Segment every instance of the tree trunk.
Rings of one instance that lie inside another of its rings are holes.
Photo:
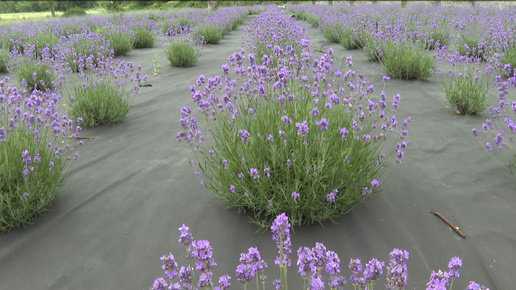
[[[329,0],[328,3],[328,5],[333,5],[333,0]]]
[[[314,0],[311,1],[312,5],[316,5],[316,1]]]
[[[407,2],[409,1],[405,0],[401,0],[400,5],[403,9],[404,8],[407,6]]]
[[[208,0],[207,3],[208,1],[208,13],[214,12],[213,11],[213,5],[212,1]]]
[[[54,19],[55,15],[55,1],[51,1],[50,6],[51,4],[51,15]]]

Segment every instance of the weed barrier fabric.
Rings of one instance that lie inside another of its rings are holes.
[[[117,125],[85,130],[81,136],[99,136],[94,140],[86,140],[58,196],[47,213],[37,218],[34,224],[0,235],[0,289],[148,289],[156,277],[163,276],[160,257],[171,252],[181,265],[186,265],[184,246],[177,242],[179,235],[178,228],[185,224],[189,227],[194,239],[209,240],[214,250],[214,258],[218,265],[213,270],[215,279],[226,273],[232,277],[233,289],[240,289],[234,273],[240,253],[255,245],[268,263],[268,289],[272,289],[271,281],[277,278],[278,272],[274,262],[276,248],[269,231],[255,233],[258,228],[248,222],[248,217],[220,204],[193,173],[194,169],[189,165],[191,153],[187,145],[175,142],[175,133],[181,129],[179,107],[194,105],[190,98],[189,87],[201,73],[210,78],[221,73],[221,65],[228,62],[228,56],[241,48],[244,33],[241,26],[225,36],[218,45],[205,45],[196,67],[188,68],[171,68],[165,59],[164,48],[158,42],[154,48],[135,50],[121,58],[141,65],[152,86],[142,88],[127,116]],[[446,106],[436,78],[425,81],[389,80],[385,88],[388,98],[399,92],[401,100],[397,115],[399,120],[412,116],[407,138],[408,146],[402,164],[394,164],[386,174],[381,193],[374,195],[348,214],[326,223],[297,227],[291,237],[293,246],[292,263],[288,276],[290,289],[302,289],[302,280],[297,272],[295,251],[301,246],[313,247],[318,241],[337,253],[341,261],[341,273],[347,277],[351,274],[347,266],[350,258],[360,258],[364,263],[375,257],[389,264],[388,254],[394,247],[410,251],[408,266],[408,289],[424,289],[432,270],[446,270],[449,259],[459,255],[463,260],[462,276],[454,281],[454,289],[464,289],[471,279],[492,289],[513,289],[514,264],[516,260],[516,186],[484,151],[471,134],[472,127],[479,127],[488,115],[486,111],[478,116],[455,116]],[[345,72],[345,57],[353,56],[353,70],[366,74],[376,87],[375,95],[379,95],[383,87],[380,64],[374,69],[361,50],[348,51],[324,39],[321,32],[306,25],[312,45],[325,51],[331,46],[335,51],[335,61]],[[461,238],[431,211],[439,212],[463,232],[467,238]],[[152,59],[155,53],[160,53],[161,72],[159,76],[152,76]],[[376,288],[384,288],[386,269]],[[512,90],[508,97],[513,100],[515,95]]]

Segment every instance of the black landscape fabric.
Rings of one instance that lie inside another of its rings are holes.
[[[221,65],[228,62],[228,55],[241,49],[245,34],[241,26],[224,37],[220,44],[205,46],[196,66],[189,68],[174,68],[167,65],[163,46],[158,42],[154,48],[134,50],[128,55],[120,58],[142,66],[142,71],[148,75],[150,87],[142,87],[127,116],[116,125],[82,131],[82,136],[99,136],[94,140],[87,140],[50,209],[31,225],[0,235],[0,289],[148,289],[156,277],[163,276],[160,257],[170,252],[185,266],[185,248],[178,241],[180,227],[184,223],[189,227],[194,239],[209,240],[214,250],[214,258],[218,265],[213,269],[215,278],[227,273],[232,277],[232,289],[241,289],[234,275],[240,254],[252,246],[258,247],[269,266],[268,274],[270,282],[279,275],[274,262],[276,249],[269,232],[256,232],[258,228],[248,222],[248,217],[220,204],[200,182],[189,163],[192,155],[186,144],[176,142],[175,135],[180,128],[180,106],[195,106],[190,97],[189,87],[201,73],[210,78],[221,73]],[[484,151],[471,133],[472,127],[479,127],[488,115],[487,111],[478,116],[456,116],[446,106],[437,78],[426,81],[389,80],[386,85],[387,96],[402,95],[397,115],[399,121],[412,116],[407,138],[408,146],[402,164],[393,164],[387,174],[380,193],[368,199],[350,213],[325,224],[296,227],[291,239],[293,244],[292,265],[289,271],[289,288],[301,290],[302,280],[297,272],[295,251],[301,246],[313,247],[318,241],[340,256],[342,274],[350,276],[347,266],[350,258],[360,258],[364,263],[374,257],[388,263],[388,254],[394,247],[410,251],[408,266],[408,289],[424,289],[432,270],[446,270],[449,259],[458,255],[463,261],[461,276],[454,283],[454,289],[464,289],[471,279],[492,289],[513,289],[516,258],[516,185]],[[353,56],[354,70],[365,74],[374,82],[378,96],[383,86],[380,64],[375,69],[361,50],[347,51],[339,45],[327,41],[317,29],[305,25],[312,45],[325,51],[331,46],[335,51],[335,61],[345,72],[346,56]],[[431,212],[439,212],[467,235],[464,240]],[[162,69],[159,76],[152,76],[152,58],[158,52]],[[385,273],[376,288],[384,289]],[[514,100],[514,90],[507,98]],[[247,25],[253,17],[248,15]]]

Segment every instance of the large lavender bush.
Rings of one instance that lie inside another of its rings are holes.
[[[177,133],[177,141],[187,141],[198,159],[198,164],[206,179],[205,185],[222,201],[228,205],[251,213],[253,221],[265,228],[278,213],[286,212],[296,225],[323,221],[348,212],[369,196],[379,191],[381,176],[392,162],[401,162],[407,142],[401,140],[382,153],[388,137],[392,132],[402,139],[408,134],[406,128],[411,118],[401,122],[400,127],[394,114],[401,96],[395,95],[391,107],[384,92],[377,96],[373,96],[375,89],[364,76],[350,69],[343,73],[333,66],[332,50],[320,58],[312,59],[309,52],[305,51],[299,60],[291,46],[287,44],[290,49],[287,53],[279,45],[273,48],[273,56],[264,55],[262,59],[263,66],[258,64],[254,53],[246,53],[244,49],[230,56],[231,64],[222,65],[223,77],[217,76],[210,78],[200,75],[195,86],[191,86],[191,96],[206,121],[209,138],[201,129],[191,108],[182,106],[180,122],[185,130]],[[308,39],[301,38],[298,47],[309,46]],[[352,66],[352,60],[349,56],[347,65]],[[276,59],[278,64],[273,64],[269,59]],[[272,11],[266,18],[274,14],[283,17]]]
[[[0,82],[0,233],[26,224],[34,219],[36,215],[44,211],[55,198],[55,190],[64,183],[64,175],[68,160],[78,158],[73,140],[81,129],[77,124],[81,119],[71,119],[58,111],[58,104],[61,97],[56,94],[37,90],[20,92],[14,87],[5,87],[6,78]]]
[[[303,289],[318,290],[328,288],[334,290],[349,288],[373,290],[386,269],[386,280],[385,287],[389,290],[403,290],[407,284],[408,276],[407,262],[409,258],[409,251],[394,248],[389,254],[390,260],[386,267],[384,262],[374,258],[363,265],[361,259],[350,259],[348,266],[351,273],[348,277],[341,274],[340,259],[337,253],[328,249],[321,243],[317,242],[314,247],[300,247],[297,251],[297,262],[298,272],[303,280]],[[185,245],[187,266],[179,266],[177,258],[171,253],[161,257],[163,276],[155,279],[149,290],[211,289],[220,290],[229,289],[232,284],[230,275],[226,274],[214,279],[213,269],[217,264],[213,258],[213,249],[208,240],[194,240],[188,226],[184,225],[179,229],[180,233],[178,242]],[[236,268],[234,274],[238,282],[243,285],[244,290],[255,279],[256,289],[266,289],[267,284],[272,284],[275,289],[288,289],[288,270],[292,265],[292,247],[290,230],[291,226],[287,215],[283,213],[276,217],[270,226],[273,241],[275,241],[278,252],[274,262],[279,268],[279,278],[272,280],[266,275],[268,266],[267,262],[262,259],[259,250],[255,247],[250,247],[247,253],[240,253],[239,264]],[[460,277],[459,271],[462,267],[462,260],[458,257],[453,257],[448,264],[448,271],[432,271],[426,289],[452,290],[454,279]],[[490,289],[471,281],[465,290],[471,290]]]

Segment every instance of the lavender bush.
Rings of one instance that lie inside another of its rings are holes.
[[[71,70],[71,72],[80,72],[97,67],[100,62],[108,60],[114,56],[114,51],[110,49],[109,42],[106,40],[98,33],[88,32],[90,33],[75,34],[68,37],[61,43],[61,50],[58,56],[58,60],[66,64]]]
[[[8,68],[7,68],[10,58],[9,53],[4,50],[0,52],[0,73],[4,73],[8,71]]]
[[[516,46],[505,51],[503,57],[499,60],[502,65],[503,69],[502,71],[503,75],[504,75],[509,78],[514,76],[514,74],[516,67]]]
[[[201,47],[203,42],[201,38],[200,40],[197,35],[193,34],[186,34],[173,37],[170,43],[165,52],[170,65],[176,67],[189,67],[194,66],[197,61],[201,51]]]
[[[141,48],[150,48],[154,46],[155,37],[152,31],[152,30],[146,28],[142,26],[134,28],[134,38],[132,42],[132,48],[138,49]]]
[[[460,55],[468,57],[473,57],[477,58],[481,60],[486,60],[488,56],[489,52],[488,46],[486,41],[479,42],[474,38],[463,36],[461,40],[458,45],[459,47],[458,51]]]
[[[508,92],[509,86],[516,87],[516,77],[512,77],[503,82],[501,76],[497,75],[495,78],[500,102],[498,106],[493,106],[489,107],[489,116],[482,125],[480,130],[473,128],[472,132],[482,146],[486,151],[501,167],[507,175],[516,181],[516,148],[513,144],[515,139],[516,129],[516,101],[511,102],[506,99]]]
[[[432,76],[432,71],[436,69],[435,60],[430,56],[425,54],[424,50],[412,43],[400,43],[397,48],[391,48],[387,51],[384,50],[382,58],[382,62],[384,69],[384,74],[392,78],[401,79],[411,79],[424,80]]]
[[[492,71],[494,67],[488,65],[487,72],[480,69],[473,59],[467,59],[464,61],[460,62],[459,70],[456,72],[450,70],[445,76],[442,88],[444,96],[453,112],[460,115],[471,114],[479,114],[489,107],[488,99],[489,99],[492,81]]]
[[[195,33],[204,39],[205,42],[209,44],[217,44],[223,37],[223,32],[224,34],[223,28],[222,28],[217,25],[213,23],[206,22],[195,29]]]
[[[18,59],[14,64],[13,62],[9,68],[17,80],[21,85],[29,90],[37,89],[43,91],[52,88],[54,84],[53,83],[56,77],[55,75],[55,71],[49,63],[44,61],[39,61],[28,59]]]
[[[101,62],[98,67],[93,70],[77,75],[77,81],[68,83],[64,89],[69,101],[69,113],[74,118],[82,117],[83,126],[88,127],[93,127],[103,125],[109,125],[117,122],[123,118],[128,112],[129,108],[139,91],[139,84],[146,80],[147,76],[140,77],[140,65],[133,77],[134,69],[134,64],[130,62],[111,60],[105,62]],[[132,92],[126,87],[131,87],[132,84]]]
[[[81,119],[71,119],[58,111],[57,106],[61,96],[52,93],[35,90],[31,92],[24,91],[20,92],[14,87],[5,87],[5,83],[9,78],[5,78],[0,84],[0,233],[24,225],[33,220],[35,216],[43,212],[55,198],[55,190],[63,184],[66,166],[69,159],[76,159],[78,155],[70,138],[75,138],[81,129],[75,122],[79,123]]]
[[[383,274],[385,263],[374,258],[362,266],[361,259],[350,259],[348,266],[352,274],[347,278],[341,274],[340,260],[338,254],[326,248],[322,243],[317,242],[313,248],[301,247],[297,249],[297,260],[298,272],[303,280],[303,289],[317,290],[323,289],[327,286],[333,290],[343,289],[348,282],[356,289],[364,289],[373,290]],[[149,290],[182,289],[210,289],[221,290],[228,289],[231,285],[231,277],[226,274],[214,279],[212,269],[216,264],[213,258],[213,249],[207,240],[194,240],[189,228],[183,224],[178,241],[186,247],[186,254],[185,258],[188,262],[186,266],[179,266],[178,261],[171,252],[161,257],[164,276],[156,278]],[[268,265],[261,257],[259,250],[255,247],[250,247],[247,253],[240,254],[239,264],[235,271],[235,276],[244,289],[254,279],[256,283],[256,289],[266,289],[266,284],[272,284],[275,289],[288,289],[288,269],[293,265],[290,256],[292,249],[290,230],[291,225],[287,215],[283,213],[276,217],[270,226],[272,237],[276,244],[278,251],[274,264],[279,267],[279,279],[271,280],[265,275]],[[393,249],[389,255],[390,259],[386,269],[386,290],[397,290],[404,289],[408,280],[407,262],[409,258],[409,252],[399,249]],[[448,271],[433,271],[426,289],[452,289],[454,279],[460,276],[459,271],[462,267],[462,260],[458,257],[453,257],[448,264]],[[490,289],[471,281],[465,290],[471,290]]]
[[[232,70],[228,64],[222,66],[224,80],[219,76],[207,79],[202,74],[198,79],[195,86],[191,86],[191,96],[206,120],[210,140],[201,130],[195,116],[189,107],[182,107],[180,121],[184,129],[176,135],[178,141],[184,140],[193,148],[201,170],[209,182],[203,182],[218,198],[232,207],[251,212],[255,223],[265,228],[278,213],[286,212],[296,225],[323,221],[348,212],[372,194],[378,192],[382,174],[392,162],[401,162],[407,142],[400,140],[387,152],[381,153],[388,136],[395,131],[402,140],[408,132],[406,128],[411,118],[403,121],[400,129],[395,115],[390,114],[386,96],[383,91],[375,102],[373,96],[374,88],[364,76],[350,69],[344,74],[332,66],[332,50],[312,63],[309,52],[305,52],[302,59],[297,60],[292,54],[285,56],[277,45],[271,57],[264,55],[262,59],[263,65],[258,65],[253,52],[246,55],[244,49],[230,56]],[[394,113],[399,104],[400,96],[395,95],[391,109]],[[276,58],[278,67],[271,62],[269,58]],[[347,65],[352,66],[352,60],[349,56]],[[308,42],[307,38],[298,41]]]
[[[104,37],[108,42],[109,40],[109,47],[113,49],[114,55],[115,56],[124,55],[130,52],[132,48],[133,44],[132,42],[134,38],[132,32],[111,32],[113,33],[108,33],[104,35]]]

